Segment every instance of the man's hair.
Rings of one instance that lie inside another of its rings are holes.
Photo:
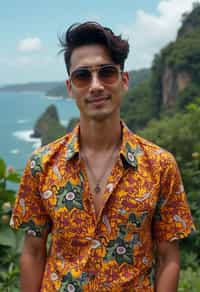
[[[76,23],[70,26],[64,35],[59,39],[62,48],[60,52],[64,52],[64,59],[68,74],[70,70],[70,63],[71,57],[73,50],[84,45],[88,45],[99,44],[105,46],[109,53],[112,60],[115,64],[120,65],[121,70],[125,69],[124,68],[124,62],[128,55],[129,51],[129,46],[128,41],[121,38],[121,35],[115,35],[112,30],[106,27],[101,26],[98,22],[85,22],[83,23]]]

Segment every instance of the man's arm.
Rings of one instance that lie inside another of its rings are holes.
[[[21,292],[39,292],[41,286],[43,275],[46,259],[46,242],[48,233],[46,231],[43,237],[34,237],[30,235],[26,235],[25,237],[24,246],[22,252],[22,254],[20,260],[20,280]]]
[[[179,274],[180,266],[180,260],[178,243],[176,241],[172,242],[162,241],[164,242],[160,242],[157,246],[157,257],[156,278],[156,287],[155,291],[158,292],[176,292],[178,287]]]

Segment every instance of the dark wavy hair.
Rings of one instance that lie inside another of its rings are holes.
[[[59,52],[64,52],[64,59],[68,74],[70,70],[70,61],[72,53],[74,49],[83,45],[88,45],[97,44],[104,45],[107,49],[113,62],[118,65],[120,65],[121,70],[125,69],[124,68],[124,64],[129,52],[129,44],[127,40],[122,39],[121,35],[115,35],[112,30],[106,27],[101,26],[98,22],[86,22],[82,23],[76,23],[70,26],[68,29],[59,40],[62,48]]]

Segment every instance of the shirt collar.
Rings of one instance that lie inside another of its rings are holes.
[[[134,133],[129,129],[123,121],[121,121],[122,131],[122,142],[120,150],[120,155],[124,158],[126,163],[131,166],[136,170],[138,167],[138,155],[141,151],[139,145],[136,140]],[[75,155],[75,154],[79,153],[80,147],[79,141],[80,125],[78,124],[73,130],[70,134],[70,136],[67,142],[67,145],[66,160],[68,160],[72,159]]]
[[[122,129],[122,142],[120,151],[120,155],[125,159],[126,163],[131,166],[136,170],[137,170],[138,166],[138,156],[141,152],[139,145],[134,134],[126,125],[123,121],[121,121]]]
[[[80,125],[78,124],[69,135],[69,140],[68,140],[66,145],[67,147],[66,156],[66,160],[71,160],[69,159],[73,158],[76,153],[79,153],[80,146],[79,141],[79,135]]]

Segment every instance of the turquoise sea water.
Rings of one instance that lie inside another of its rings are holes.
[[[38,118],[46,109],[51,104],[55,104],[59,114],[60,120],[63,125],[67,125],[67,123],[71,117],[78,117],[79,113],[73,100],[66,100],[58,98],[47,98],[44,93],[36,92],[25,92],[21,93],[9,92],[1,92],[0,95],[0,156],[3,157],[7,164],[21,171],[24,168],[26,160],[34,149],[40,145],[40,139],[31,139],[30,136],[35,123]]]

